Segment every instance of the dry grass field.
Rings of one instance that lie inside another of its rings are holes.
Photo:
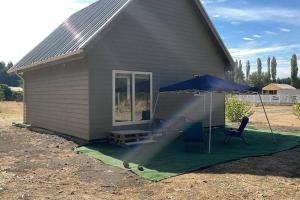
[[[0,121],[1,119],[0,127],[7,126],[11,125],[12,122],[20,122],[22,121],[23,111],[23,103],[21,102],[0,102]]]
[[[272,126],[275,130],[291,132],[300,132],[300,120],[297,116],[293,115],[293,110],[292,106],[266,106],[266,110]],[[253,116],[250,118],[251,122],[255,127],[260,128],[264,128],[264,129],[268,128],[266,118],[262,107],[260,105],[259,107],[255,107],[253,108],[255,112]]]
[[[9,125],[14,121],[21,121],[22,113],[22,103],[0,102],[0,199],[111,199],[221,199],[300,199],[300,147],[273,155],[253,158],[248,158],[215,166],[207,169],[172,178],[156,183],[144,180],[127,171],[105,165],[99,161],[73,152],[73,148],[77,146],[74,142],[66,140],[57,136],[40,134],[23,129],[14,128]],[[275,129],[295,131],[300,132],[300,121],[292,115],[290,107],[276,107],[268,106],[268,110],[271,122]],[[267,128],[261,108],[256,107],[257,112],[251,119],[252,125],[263,128]]]

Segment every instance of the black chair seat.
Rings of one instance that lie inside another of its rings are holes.
[[[230,131],[226,131],[225,134],[226,135],[228,136],[239,137],[242,133],[237,130],[228,130]]]
[[[228,131],[224,132],[225,136],[224,143],[228,143],[230,141],[231,137],[235,137],[240,138],[246,143],[248,144],[245,139],[244,136],[244,130],[249,122],[249,118],[247,117],[243,117],[242,121],[239,128],[238,129],[234,129],[226,130]]]

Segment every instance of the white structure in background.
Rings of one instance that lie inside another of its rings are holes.
[[[21,87],[9,87],[11,91],[16,92],[23,92],[23,88]]]
[[[295,96],[300,95],[300,89],[296,89],[294,90],[279,90],[277,94],[280,95],[291,95],[291,96],[295,95],[297,95]]]
[[[261,96],[263,103],[268,104],[292,104],[296,102],[300,102],[300,90],[298,90],[290,85],[286,84],[282,84],[272,83],[263,88],[262,91],[263,95],[261,95]],[[246,101],[250,103],[257,104],[261,103],[258,95],[238,95],[237,98],[241,100]]]
[[[262,89],[262,94],[275,95],[300,95],[300,90],[298,90],[292,86],[287,84],[282,84],[272,83],[266,86]]]
[[[296,102],[300,103],[300,94],[298,95],[261,95],[262,100],[264,104],[292,104]],[[236,95],[236,98],[250,103],[257,104],[261,103],[258,95]],[[299,89],[298,91],[300,92]]]

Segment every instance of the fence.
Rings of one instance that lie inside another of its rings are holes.
[[[300,103],[300,95],[261,95],[262,100],[264,104],[292,104],[296,102]],[[261,103],[258,95],[236,95],[235,97],[240,100],[242,100],[250,103],[257,104]]]

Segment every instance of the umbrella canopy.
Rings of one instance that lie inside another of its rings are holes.
[[[196,77],[192,79],[177,83],[177,84],[172,85],[165,87],[160,88],[160,92],[165,92],[186,91],[194,91],[192,90],[200,91],[204,91],[231,92],[242,92],[251,91],[251,87],[244,85],[237,84],[229,81],[226,81],[217,77],[216,77],[209,75],[203,75],[205,76]]]
[[[248,86],[238,84],[228,81],[209,75],[203,75],[205,76],[196,77],[192,79],[177,83],[177,84],[172,85],[165,87],[160,88],[159,92],[161,93],[166,92],[178,92],[182,91],[189,92],[196,92],[200,91],[209,92],[210,94],[210,114],[209,119],[210,117],[209,124],[209,141],[208,145],[209,153],[211,153],[212,128],[212,108],[213,96],[213,92],[240,92],[238,93],[248,92],[252,90],[252,88]],[[258,93],[259,96],[264,109],[265,114],[270,127],[271,133],[273,133],[266,111],[264,107],[263,102],[259,94]],[[154,111],[155,114],[156,106],[158,101],[158,97],[157,100]]]

